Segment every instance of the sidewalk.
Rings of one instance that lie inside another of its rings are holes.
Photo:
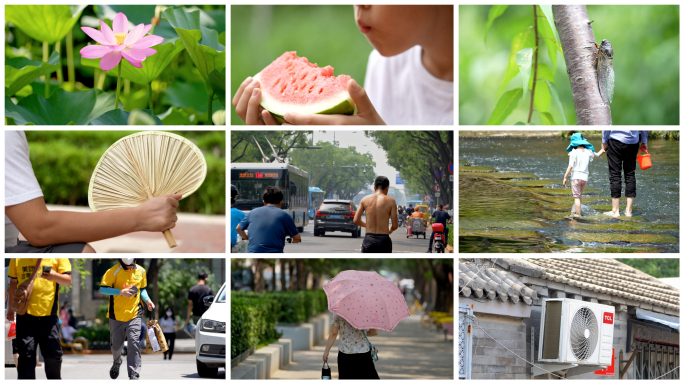
[[[444,341],[444,333],[424,329],[420,324],[420,316],[411,316],[400,323],[391,333],[379,331],[379,335],[369,339],[378,350],[379,360],[374,364],[381,379],[408,379],[412,380],[423,379],[453,379],[453,341],[451,335],[449,341]],[[271,379],[320,379],[323,362],[322,357],[327,340],[322,340],[310,351],[295,351],[292,364],[285,369],[277,371]],[[330,351],[329,360],[333,380],[339,379],[337,363],[337,340]]]
[[[98,253],[226,253],[226,218],[222,215],[210,215],[183,213],[178,213],[178,220],[172,232],[178,244],[176,248],[170,249],[161,233],[141,232],[136,232],[113,238],[90,243]],[[91,212],[89,208],[80,206],[48,205],[48,210],[57,210],[77,212]]]

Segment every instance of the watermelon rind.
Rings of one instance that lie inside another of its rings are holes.
[[[266,110],[270,112],[279,123],[285,123],[284,114],[288,112],[292,112],[306,114],[332,114],[353,115],[355,111],[355,103],[347,91],[341,91],[336,95],[320,102],[310,103],[303,105],[281,102],[270,95],[269,91],[265,89],[261,89],[262,96],[260,105]],[[255,80],[260,81],[260,72],[254,76]]]

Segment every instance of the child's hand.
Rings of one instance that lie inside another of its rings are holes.
[[[564,177],[563,181],[563,185],[566,186],[567,181],[567,177]]]
[[[238,116],[248,125],[277,125],[277,123],[271,114],[260,106],[261,96],[261,92],[259,86],[259,82],[249,76],[240,86],[233,99],[232,103]]]
[[[376,111],[366,93],[364,89],[354,80],[348,81],[348,91],[352,99],[356,104],[357,108],[357,112],[354,116],[340,115],[307,114],[291,113],[286,113],[284,117],[287,122],[294,125],[385,125],[385,123]]]

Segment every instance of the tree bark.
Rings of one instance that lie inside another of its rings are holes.
[[[285,259],[280,259],[280,275],[281,291],[284,291],[283,292],[287,291],[287,283],[286,285],[287,280],[286,278],[287,260]]]
[[[610,106],[602,100],[598,86],[597,71],[593,63],[596,51],[595,40],[593,32],[585,5],[552,5],[554,21],[560,39],[571,85],[573,99],[578,125],[612,125]]]

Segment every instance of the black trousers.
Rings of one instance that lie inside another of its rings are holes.
[[[373,359],[370,351],[365,353],[351,354],[346,354],[338,351],[338,361],[337,359],[340,380],[358,379],[380,379],[375,369]]]
[[[45,362],[45,370],[47,379],[61,379],[62,349],[60,343],[60,333],[57,315],[38,317],[26,314],[24,315],[17,315],[16,327],[19,358],[18,359],[18,379],[30,379],[35,380],[36,356],[36,347],[39,346]]]
[[[170,360],[173,354],[176,336],[175,332],[172,333],[164,333],[164,336],[168,345],[168,350],[164,353],[164,357],[166,358],[168,354],[168,359]]]
[[[443,230],[445,241],[444,246],[446,249],[446,241],[448,241],[449,228],[445,225],[444,230]],[[433,230],[432,232],[429,244],[429,250],[432,250],[434,241],[435,233]]]
[[[622,174],[624,170],[625,192],[625,196],[633,198],[636,197],[636,178],[635,174],[636,164],[636,159],[640,145],[639,143],[631,144],[625,144],[617,140],[609,139],[608,144],[607,156],[609,168],[609,174],[611,194],[611,198],[620,198],[622,190]]]

